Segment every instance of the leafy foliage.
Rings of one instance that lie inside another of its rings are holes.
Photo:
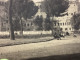
[[[63,13],[68,9],[69,5],[69,4],[68,0],[44,0],[42,4],[43,11],[45,11],[47,15],[48,14],[50,16],[61,16],[61,13]]]
[[[23,27],[22,27],[23,24],[22,24],[22,21],[21,21],[23,17],[26,21],[28,18],[32,18],[37,12],[38,11],[38,7],[35,5],[35,3],[32,1],[31,0],[13,0],[13,4],[12,4],[12,18],[13,18],[13,23],[14,23],[14,25],[15,26],[14,29],[17,29],[18,30],[18,28],[20,28],[21,27],[22,30],[24,30],[22,29]],[[5,6],[6,7],[6,10],[5,11],[6,11],[7,15],[8,16],[8,6],[9,6],[9,0]],[[15,20],[16,22],[14,22]],[[17,24],[16,23],[17,22]],[[17,20],[17,21],[16,20]],[[21,23],[20,23],[21,22]],[[21,25],[20,24],[21,24]],[[19,26],[18,26],[19,25]]]
[[[42,30],[43,28],[43,17],[41,16],[36,16],[35,21],[34,19],[34,23],[37,27],[37,30]]]
[[[44,22],[45,31],[46,30],[51,30],[51,22],[49,16],[47,16]]]
[[[14,0],[13,3],[14,3],[13,6],[13,16],[17,16],[16,15],[21,18],[21,17],[26,18],[24,19],[30,18],[34,16],[38,10],[38,8],[34,3],[33,1],[27,0]]]
[[[75,30],[79,30],[80,28],[80,14],[76,14],[74,15],[73,16],[71,20],[72,24],[72,25]]]
[[[53,35],[54,31],[53,29],[55,29],[54,26],[54,16],[59,17],[57,16],[62,16],[67,15],[62,13],[66,12],[69,6],[69,1],[67,0],[44,0],[42,3],[42,10],[50,17],[52,17],[52,20],[49,22],[51,22],[51,26],[49,27],[51,27],[52,35],[55,36]]]
[[[13,20],[13,26],[15,31],[20,31],[21,30],[20,23],[18,19],[16,20],[17,19]]]

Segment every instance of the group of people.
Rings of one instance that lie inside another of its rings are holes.
[[[54,39],[61,40],[61,37],[70,36],[70,33],[68,32],[64,32],[61,30],[57,29],[53,31],[52,34],[54,38]],[[73,37],[77,37],[78,36],[74,33],[73,32]]]
[[[53,37],[56,39],[61,40],[61,37],[65,37],[67,34],[69,37],[69,33],[67,31],[65,35],[62,31],[59,30],[57,30],[53,32]]]
[[[62,39],[60,38],[65,36],[60,33],[57,33],[55,32],[53,37],[56,39],[60,40]]]

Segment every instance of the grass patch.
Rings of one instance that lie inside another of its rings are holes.
[[[30,39],[35,38],[47,37],[47,36],[50,37],[52,35],[50,34],[41,34],[43,35],[38,34],[36,35],[22,35],[24,36],[19,35],[15,35],[15,38],[19,38],[18,39],[22,38],[26,38]],[[11,37],[8,35],[0,35],[0,39],[9,39]]]

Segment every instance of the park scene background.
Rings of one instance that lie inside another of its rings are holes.
[[[65,60],[80,60],[80,41],[80,8],[80,0],[0,0],[0,59],[17,60]]]

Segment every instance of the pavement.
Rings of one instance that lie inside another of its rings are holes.
[[[27,60],[31,58],[46,57],[52,56],[63,55],[68,55],[73,54],[71,55],[75,54],[79,54],[80,56],[79,52],[80,54],[80,37],[79,36],[76,38],[69,36],[71,37],[62,38],[62,40],[53,40],[45,42],[35,43],[28,44],[18,45],[12,46],[0,47],[0,58],[7,58],[11,60]],[[47,60],[52,60],[50,59],[49,59]]]

